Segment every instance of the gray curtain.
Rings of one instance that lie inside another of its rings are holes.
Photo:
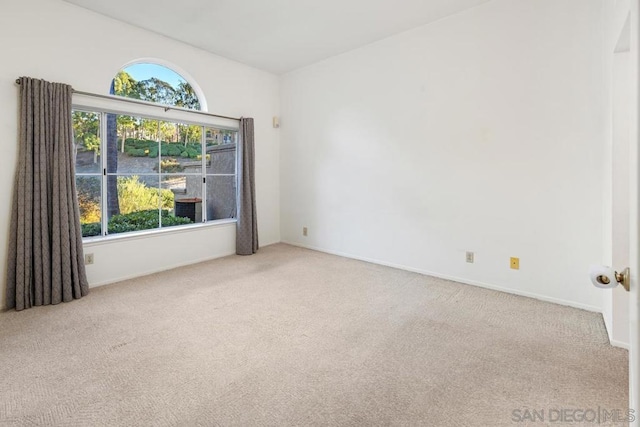
[[[20,310],[34,306],[60,303],[80,298],[89,292],[83,259],[82,240],[76,191],[71,109],[72,88],[67,85],[22,77],[20,81],[20,124],[19,153],[12,209],[7,280],[7,307]]]
[[[254,120],[251,118],[242,118],[240,121],[240,137],[238,154],[239,158],[239,188],[238,213],[236,245],[236,253],[239,255],[250,255],[255,253],[259,249],[258,240],[257,219],[255,193],[255,168],[254,145]]]

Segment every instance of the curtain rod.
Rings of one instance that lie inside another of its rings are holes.
[[[104,95],[80,91],[72,89],[73,93],[86,96],[115,100],[137,104],[163,108],[165,112],[171,110],[182,111],[220,118],[238,121],[240,121],[240,118],[214,114],[201,111],[184,108],[181,107],[167,106],[160,104],[146,101],[133,99],[114,95]],[[18,86],[22,83],[19,77],[15,82]]]

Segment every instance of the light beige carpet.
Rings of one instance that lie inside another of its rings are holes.
[[[383,425],[470,426],[528,425],[514,422],[514,410],[568,408],[627,408],[627,351],[609,347],[601,315],[279,244],[261,249],[256,256],[225,258],[95,289],[85,298],[71,303],[0,314],[0,425],[126,426]]]

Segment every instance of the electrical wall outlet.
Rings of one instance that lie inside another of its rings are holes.
[[[511,257],[510,260],[510,268],[515,270],[519,270],[519,258],[515,257]]]
[[[466,254],[466,262],[469,263],[474,263],[474,252],[467,251]]]
[[[85,265],[90,265],[94,263],[94,254],[92,253],[87,253],[89,254],[85,254],[84,257]]]
[[[303,236],[307,237],[306,236],[308,235],[308,231],[307,227],[303,227],[302,232]]]

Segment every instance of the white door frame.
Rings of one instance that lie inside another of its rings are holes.
[[[640,255],[640,209],[639,205],[640,197],[639,173],[638,168],[640,161],[639,137],[640,133],[638,115],[640,111],[640,84],[639,80],[640,60],[639,50],[640,44],[640,8],[638,0],[631,0],[629,9],[630,13],[630,81],[631,95],[630,118],[630,218],[630,254],[631,282],[629,316],[630,338],[629,361],[629,407],[635,410],[635,420],[629,425],[640,427],[639,413],[640,405],[640,295],[639,289]]]

